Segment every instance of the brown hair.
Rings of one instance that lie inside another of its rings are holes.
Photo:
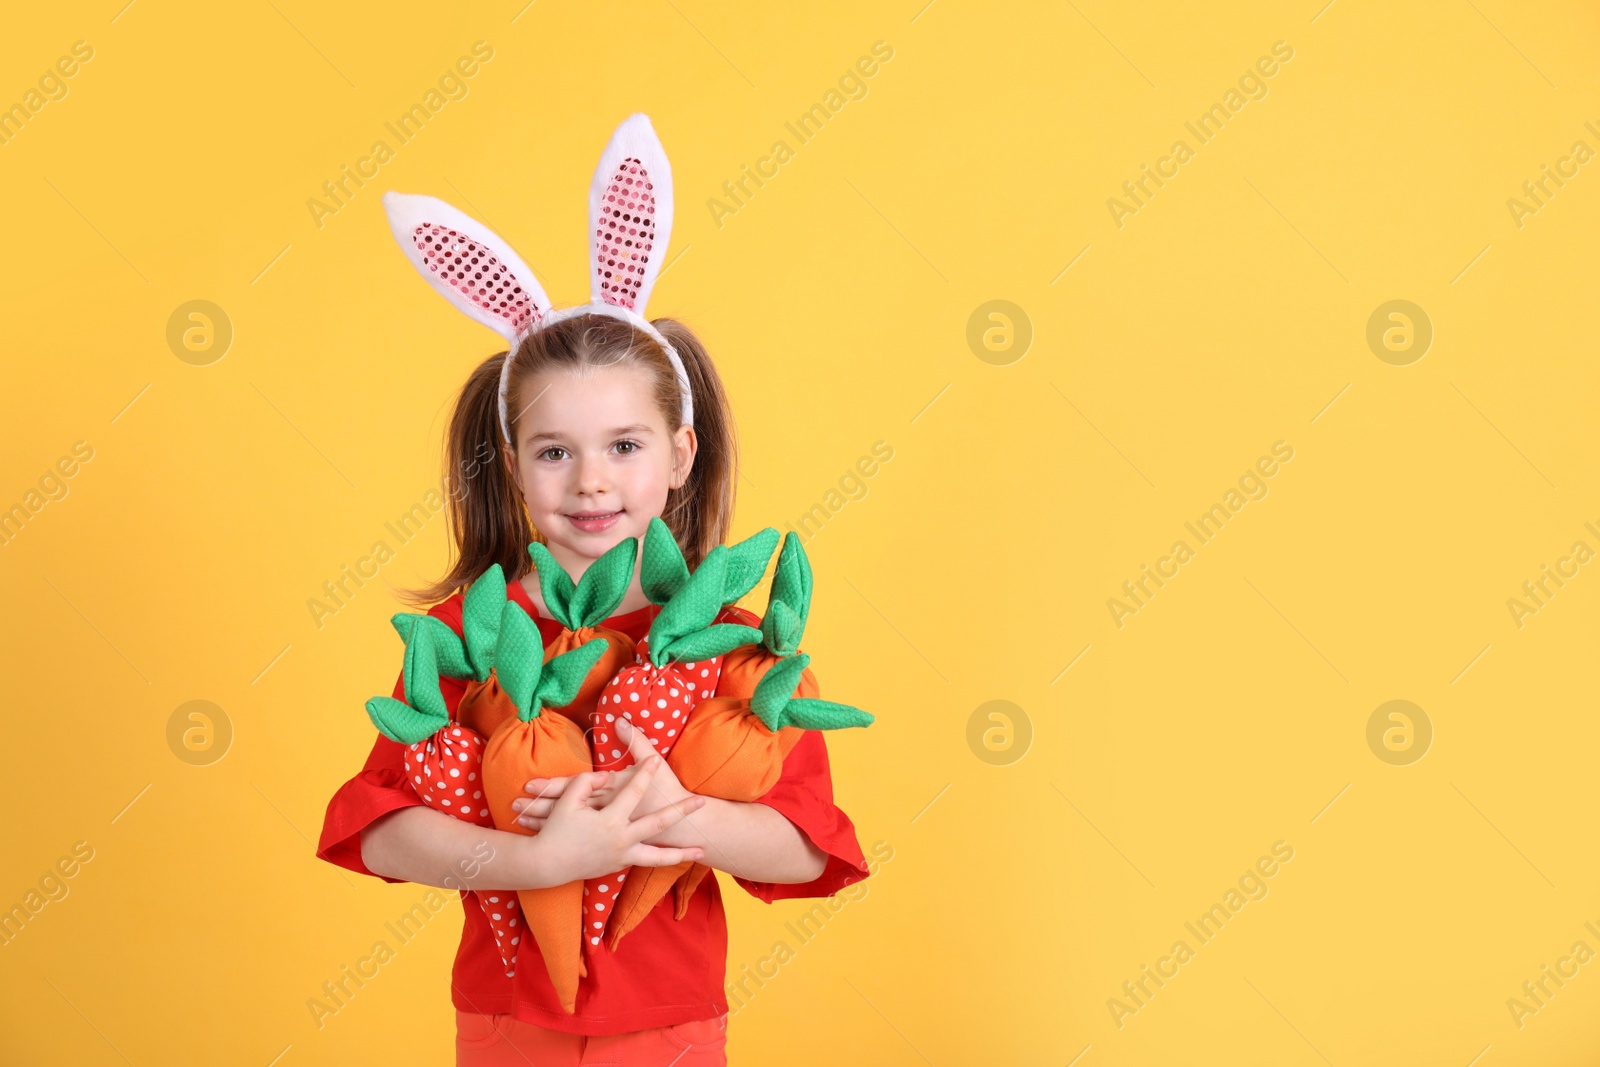
[[[533,526],[509,470],[515,466],[515,446],[506,446],[499,425],[498,386],[506,352],[489,357],[473,370],[458,396],[445,441],[443,482],[446,492],[446,520],[456,547],[456,561],[444,577],[419,589],[395,589],[397,598],[420,606],[444,600],[499,562],[508,580],[519,579],[532,568],[527,544],[544,538]],[[697,451],[687,481],[669,493],[662,518],[675,537],[690,567],[697,566],[711,549],[727,539],[734,504],[737,460],[735,427],[724,389],[705,347],[686,325],[669,317],[650,321],[679,354],[691,384]],[[554,368],[577,370],[626,363],[649,373],[655,398],[669,430],[682,426],[680,389],[674,368],[659,345],[632,324],[609,316],[586,314],[562,320],[525,338],[515,352],[507,387],[512,441],[518,438],[524,384],[535,374]]]

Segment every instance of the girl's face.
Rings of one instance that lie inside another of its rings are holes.
[[[594,560],[629,536],[643,539],[650,519],[663,513],[669,490],[683,486],[697,449],[692,427],[669,431],[652,395],[648,374],[634,366],[618,364],[576,373],[563,369],[533,376],[522,383],[519,400],[523,405],[514,475],[532,520],[554,557],[576,581]]]

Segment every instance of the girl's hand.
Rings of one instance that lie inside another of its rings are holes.
[[[689,794],[676,803],[663,806],[638,818],[632,817],[651,788],[651,779],[665,767],[665,761],[653,754],[605,806],[591,807],[588,801],[605,772],[589,772],[570,777],[544,821],[541,832],[532,840],[541,853],[540,868],[551,885],[609,874],[630,866],[666,866],[703,859],[703,850],[697,847],[658,847],[645,843],[681,821],[705,802],[705,797]]]
[[[619,717],[616,723],[617,733],[627,744],[635,763],[620,771],[592,772],[598,776],[599,782],[590,793],[587,802],[594,807],[608,805],[630,784],[641,766],[656,757],[654,748],[643,733],[634,729],[631,723]],[[526,783],[525,791],[533,796],[513,800],[512,807],[519,813],[518,824],[534,831],[542,830],[554,806],[578,775],[556,778],[535,778]],[[654,773],[644,797],[631,815],[637,819],[695,795],[684,788],[667,762],[661,759],[661,765]],[[646,844],[661,846],[683,846],[695,840],[680,827],[673,827],[646,840]]]

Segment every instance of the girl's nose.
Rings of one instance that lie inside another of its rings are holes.
[[[604,457],[587,456],[579,460],[577,467],[577,489],[581,492],[593,493],[602,491],[607,488],[607,472]]]

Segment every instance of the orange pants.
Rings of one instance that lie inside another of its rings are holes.
[[[556,1031],[516,1019],[509,1013],[487,1015],[457,1010],[456,1067],[726,1067],[725,1047],[727,1015],[617,1035],[587,1036]]]

